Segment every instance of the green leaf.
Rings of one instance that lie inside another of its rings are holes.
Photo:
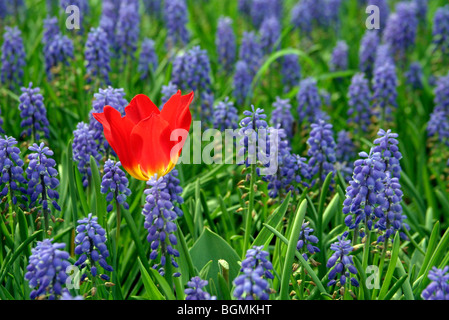
[[[393,276],[394,271],[396,267],[396,261],[397,263],[400,247],[400,242],[399,233],[398,231],[395,235],[393,242],[393,247],[389,264],[386,275],[383,282],[379,295],[378,299],[383,300],[386,294]]]
[[[285,198],[282,203],[273,213],[269,218],[265,224],[270,226],[276,228],[282,220],[288,208],[291,198],[291,192],[289,192]],[[265,245],[273,237],[273,233],[267,228],[265,226],[259,233],[251,246],[258,246]]]
[[[99,223],[105,226],[107,222],[105,218],[106,212],[106,201],[105,197],[101,192],[101,178],[99,170],[95,159],[91,155],[90,159],[90,163],[92,178],[92,184],[95,191],[95,202],[96,204],[95,209],[95,213],[98,218]]]
[[[139,265],[141,273],[142,279],[146,292],[151,300],[165,300],[164,296],[162,295],[146,270],[141,261],[139,257],[138,259]]]
[[[152,275],[161,288],[165,296],[168,300],[176,300],[171,287],[168,283],[165,278],[160,275],[158,271],[152,268],[151,267],[150,271]]]
[[[325,226],[329,224],[332,218],[338,210],[339,209],[339,205],[340,197],[338,193],[336,193],[332,199],[329,204],[326,208],[323,214],[323,225]]]
[[[294,219],[293,227],[287,249],[281,281],[280,294],[280,299],[285,300],[289,299],[289,280],[292,273],[292,267],[293,261],[295,254],[298,240],[301,229],[304,219],[306,213],[307,205],[307,200],[303,200],[299,206]]]
[[[240,267],[237,261],[240,261],[240,257],[232,247],[222,238],[218,234],[214,233],[208,228],[204,228],[203,232],[190,249],[190,253],[194,266],[200,271],[209,261],[213,260],[208,273],[203,279],[212,278],[215,283],[218,284],[218,279],[217,274],[219,273],[218,260],[222,259],[227,261],[229,264],[229,275],[230,279],[234,279],[238,275]]]

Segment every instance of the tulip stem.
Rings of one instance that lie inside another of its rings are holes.
[[[254,188],[256,172],[256,164],[251,164],[250,183],[249,195],[248,208],[245,219],[245,230],[243,247],[242,254],[242,260],[245,256],[247,250],[249,246],[249,242],[251,227],[251,219],[254,206],[254,199],[255,195]]]

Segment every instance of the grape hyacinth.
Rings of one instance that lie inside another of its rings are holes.
[[[77,163],[77,166],[82,176],[83,187],[87,187],[89,184],[89,180],[91,175],[90,160],[91,155],[95,159],[98,164],[102,157],[98,150],[97,142],[94,139],[94,131],[90,129],[88,125],[83,122],[77,124],[76,130],[72,133],[74,134],[74,139],[72,144],[73,154],[73,161]]]
[[[297,250],[304,253],[302,253],[303,258],[307,261],[308,259],[308,254],[312,255],[316,253],[320,252],[320,249],[313,244],[315,244],[319,242],[319,240],[316,236],[311,234],[311,233],[315,232],[313,231],[315,230],[309,227],[309,222],[305,222],[304,224],[303,222],[301,229],[298,242],[297,243]],[[304,250],[306,248],[307,252]]]
[[[433,42],[435,46],[435,50],[439,50],[443,54],[449,54],[449,4],[442,7],[438,8],[434,15],[432,35],[433,37]]]
[[[183,191],[183,189],[180,185],[180,181],[178,178],[178,170],[174,169],[164,176],[164,181],[166,184],[166,189],[168,193],[170,196],[171,201],[174,206],[173,209],[179,217],[183,216],[183,212],[180,206],[184,203],[184,199],[181,195]]]
[[[185,300],[216,300],[216,297],[211,295],[207,292],[202,289],[206,286],[207,286],[208,282],[207,280],[202,280],[200,277],[196,276],[197,277],[192,277],[187,283],[188,288],[183,292],[187,295],[186,296]]]
[[[162,0],[144,0],[143,2],[145,10],[145,12],[156,18],[161,18],[162,14]]]
[[[116,43],[117,56],[123,59],[123,65],[127,65],[128,61],[134,59],[134,55],[137,49],[137,44],[139,36],[139,25],[140,21],[139,8],[139,0],[122,0],[118,12],[118,19],[116,25],[115,37]]]
[[[14,138],[5,136],[4,138],[0,138],[0,160],[1,182],[1,191],[0,196],[5,197],[9,194],[11,198],[13,205],[17,205],[17,198],[16,191],[26,195],[26,189],[22,185],[26,185],[27,181],[23,176],[23,161],[20,157],[20,149],[16,146],[18,141]],[[26,196],[22,195],[21,199],[26,200]]]
[[[308,164],[309,165],[312,177],[316,175],[321,185],[328,174],[332,172],[332,178],[335,174],[335,170],[334,165],[336,161],[336,146],[333,135],[332,125],[327,123],[323,120],[320,119],[317,123],[311,123],[311,129],[310,136],[307,141],[309,148],[307,153],[310,158]],[[315,179],[312,183],[313,186],[316,181]]]
[[[406,80],[406,83],[414,90],[418,90],[423,88],[423,81],[422,83],[423,75],[423,70],[421,64],[417,61],[410,63],[409,68],[405,73],[404,76]]]
[[[348,46],[346,42],[342,40],[339,40],[333,50],[330,62],[330,70],[333,71],[344,71],[348,69]]]
[[[155,44],[153,40],[146,38],[142,41],[141,47],[141,51],[139,57],[138,71],[141,75],[141,79],[148,79],[150,72],[154,74],[158,66],[158,59],[157,55],[155,51]]]
[[[283,92],[290,92],[294,87],[298,86],[301,79],[301,67],[299,63],[298,56],[294,54],[290,54],[282,57],[281,70],[282,79],[282,83],[284,87]]]
[[[66,36],[65,36],[58,32],[50,41],[45,44],[44,49],[45,67],[48,79],[52,79],[52,75],[55,71],[55,69],[59,64],[67,66],[69,65],[69,60],[74,58],[74,48],[72,40]]]
[[[280,38],[281,32],[281,26],[279,20],[273,15],[264,19],[259,31],[260,35],[260,43],[262,51],[266,55],[267,55],[274,51],[275,51],[280,47],[278,42]]]
[[[397,139],[398,135],[399,134],[391,132],[391,128],[386,131],[382,129],[379,129],[378,134],[379,138],[375,139],[373,143],[376,145],[372,148],[372,152],[379,153],[385,163],[385,172],[389,173],[390,177],[400,178],[401,169],[400,162],[402,155],[398,147],[399,143]]]
[[[241,60],[236,63],[236,70],[233,79],[233,96],[235,100],[237,105],[243,105],[246,99],[252,97],[251,87],[253,76],[246,62]]]
[[[239,300],[269,300],[270,288],[269,283],[266,279],[275,279],[271,271],[273,267],[271,263],[267,258],[269,252],[263,251],[263,246],[255,246],[247,250],[246,257],[242,262],[240,272],[243,273],[233,280],[235,287],[233,294]]]
[[[232,27],[233,22],[231,18],[223,16],[219,18],[218,23],[215,39],[215,44],[217,49],[218,63],[220,65],[220,69],[227,74],[231,73],[234,64],[236,59],[236,37]]]
[[[249,6],[250,6],[249,10],[253,24],[256,29],[259,29],[263,23],[264,20],[273,16],[278,19],[282,18],[281,17],[282,6],[278,0],[251,0]]]
[[[434,266],[429,272],[428,277],[431,282],[423,291],[421,295],[424,300],[449,300],[449,266],[445,266],[442,270]]]
[[[291,148],[289,144],[285,130],[277,126],[277,144],[277,165],[278,169],[276,173],[272,175],[264,176],[263,180],[269,181],[267,187],[269,191],[268,194],[271,198],[281,197],[290,191],[295,192],[299,191],[297,185],[300,184],[304,186],[309,186],[304,180],[310,178],[309,168],[306,162],[306,159],[295,154],[291,153]]]
[[[401,202],[403,193],[402,192],[400,183],[398,178],[395,177],[391,178],[387,175],[384,183],[385,187],[382,196],[385,200],[384,204],[382,206],[382,215],[375,226],[378,230],[383,231],[383,234],[379,235],[377,242],[381,242],[386,243],[390,237],[394,236],[395,232],[399,231],[402,239],[408,239],[404,232],[402,232],[403,228],[409,229],[409,226],[402,221],[407,217],[402,214],[402,207]]]
[[[75,254],[80,256],[74,265],[79,267],[82,271],[89,263],[90,269],[90,274],[95,278],[98,274],[98,264],[105,272],[112,272],[113,268],[107,263],[106,258],[110,255],[106,245],[106,232],[98,222],[98,217],[92,215],[92,213],[88,213],[88,217],[78,220],[76,230],[77,234],[75,238]],[[106,281],[110,281],[110,277],[106,274],[101,274],[100,278]],[[82,276],[81,281],[82,281],[88,276],[85,272]]]
[[[201,49],[199,46],[196,46],[185,53],[177,56],[173,62],[172,77],[171,81],[179,88],[183,90],[191,90],[195,92],[199,91],[209,93],[211,89],[211,83],[210,74],[211,70],[209,58],[206,50]]]
[[[239,52],[239,60],[244,61],[247,65],[252,78],[254,77],[259,69],[262,63],[263,53],[259,38],[257,34],[253,31],[249,32],[245,31],[242,36],[242,40]]]
[[[266,115],[263,109],[257,108],[257,109],[252,105],[251,110],[246,110],[243,112],[244,118],[239,122],[240,128],[238,134],[240,138],[239,143],[241,147],[238,151],[238,156],[243,158],[245,165],[248,166],[252,164],[256,164],[256,162],[259,158],[261,154],[261,150],[257,150],[256,146],[260,130],[261,131],[268,132],[268,125],[266,121]],[[260,148],[264,147],[259,145]]]
[[[66,283],[68,276],[66,272],[68,267],[72,265],[68,261],[70,254],[62,250],[65,246],[65,243],[54,243],[52,239],[46,239],[42,241],[38,241],[36,247],[31,249],[32,254],[29,258],[29,263],[27,267],[27,273],[25,274],[25,278],[29,283],[29,287],[33,289],[30,294],[30,299],[43,298],[47,298],[50,300],[54,300],[61,296],[67,289],[63,289],[63,287]]]
[[[298,94],[297,95],[298,107],[297,109],[299,117],[300,122],[308,121],[308,122],[312,123],[316,122],[320,119],[324,119],[324,113],[321,109],[321,98],[318,90],[317,83],[315,79],[310,77],[300,81]]]
[[[47,111],[43,102],[43,97],[40,93],[40,87],[33,88],[31,81],[27,88],[23,87],[21,89],[22,93],[19,98],[20,104],[19,103],[20,116],[22,119],[20,126],[24,129],[21,134],[21,138],[31,137],[32,141],[39,141],[42,134],[45,138],[49,138],[49,123],[47,117]]]
[[[110,0],[102,0],[102,11],[100,19],[99,26],[101,28],[106,32],[107,36],[111,49],[117,50],[117,42],[115,37],[116,27],[118,19],[118,13],[120,5],[120,1]]]
[[[399,2],[396,6],[396,12],[390,15],[388,18],[387,24],[383,34],[383,40],[391,49],[395,60],[403,63],[407,52],[414,46],[418,25],[418,20],[416,16],[415,6],[413,2]]]
[[[350,284],[356,287],[359,287],[359,283],[356,278],[351,275],[357,275],[357,270],[354,265],[353,258],[349,253],[353,250],[350,240],[346,240],[348,233],[347,231],[342,235],[337,237],[338,240],[331,245],[330,249],[335,251],[329,259],[326,265],[327,268],[332,268],[329,273],[328,278],[330,280],[326,286],[332,286],[338,283],[335,279],[338,273],[340,274],[339,281],[341,286],[345,286],[348,278],[350,278]]]
[[[88,83],[96,79],[98,80],[100,86],[110,84],[109,75],[110,70],[111,72],[110,59],[110,47],[106,32],[100,28],[91,28],[85,46],[85,51],[86,70],[88,78]]]
[[[427,125],[427,131],[429,136],[437,136],[440,142],[449,145],[449,97],[449,72],[446,76],[438,78],[436,86],[434,90],[435,96],[434,100],[435,106],[433,110],[429,121]]]
[[[41,142],[39,146],[35,143],[28,149],[34,153],[28,155],[29,164],[26,170],[26,174],[28,182],[27,188],[27,193],[30,197],[30,208],[35,207],[37,204],[42,205],[42,209],[45,227],[45,231],[49,230],[48,220],[49,215],[54,219],[48,204],[51,200],[52,205],[56,210],[61,211],[61,209],[57,202],[59,198],[59,193],[55,189],[59,186],[58,171],[55,169],[56,163],[51,157],[54,153]],[[42,214],[40,210],[38,215]]]
[[[161,275],[165,274],[166,259],[170,259],[170,262],[175,269],[179,267],[174,257],[179,257],[179,252],[173,246],[177,244],[177,239],[175,233],[177,229],[175,221],[178,216],[174,209],[170,194],[167,189],[167,184],[162,177],[153,176],[146,184],[150,187],[145,190],[146,200],[142,213],[145,217],[144,227],[148,230],[148,235],[147,239],[150,244],[151,250],[150,259],[154,261],[159,258],[159,264],[155,264],[152,268],[157,269]],[[180,276],[179,272],[175,272],[173,276]]]
[[[291,111],[291,105],[289,99],[281,99],[280,97],[276,97],[276,101],[273,104],[273,109],[270,120],[270,124],[276,128],[278,124],[284,130],[288,137],[292,137],[293,135],[294,118]]]
[[[161,91],[162,96],[161,98],[161,102],[163,106],[170,98],[172,96],[177,93],[178,89],[178,88],[175,84],[170,81],[167,85],[163,85]]]
[[[384,63],[384,64],[375,68],[373,80],[372,85],[373,94],[372,95],[372,104],[373,112],[379,117],[381,121],[392,121],[392,108],[397,108],[397,90],[398,82],[395,68],[394,64],[390,63]]]
[[[168,35],[166,41],[166,47],[170,50],[176,47],[183,47],[189,42],[190,36],[189,32],[186,27],[188,21],[187,10],[185,0],[172,0],[168,1],[165,1],[164,10],[164,17],[168,31]]]
[[[346,198],[343,203],[343,213],[347,215],[345,219],[345,223],[349,228],[358,230],[360,223],[364,223],[370,231],[373,225],[373,220],[377,217],[382,217],[383,214],[381,206],[386,201],[382,195],[384,191],[384,181],[386,176],[385,171],[385,164],[379,152],[371,152],[368,154],[364,151],[359,153],[360,158],[354,162],[354,169],[352,179],[346,189]],[[360,237],[364,237],[364,233],[360,233]]]
[[[364,73],[369,78],[371,78],[373,74],[375,60],[376,58],[376,52],[380,42],[379,36],[377,32],[372,30],[367,30],[364,35],[361,41],[359,51],[359,67],[360,71]]]
[[[350,85],[348,91],[348,102],[349,108],[347,113],[348,115],[348,123],[352,123],[357,126],[355,132],[368,132],[369,128],[371,124],[371,118],[373,114],[370,103],[371,99],[371,94],[368,81],[363,73],[357,73],[352,77]]]
[[[3,43],[1,47],[1,57],[0,82],[12,90],[21,85],[23,80],[23,69],[25,65],[25,51],[23,41],[21,35],[21,31],[16,27],[10,28],[12,27],[5,27],[5,32],[3,36]]]
[[[321,27],[326,25],[328,20],[327,13],[324,9],[326,5],[324,0],[300,0],[293,8],[291,12],[291,22],[295,27],[300,29],[305,35],[310,36],[314,26],[319,26]]]
[[[231,102],[227,96],[223,101],[221,101],[215,105],[214,109],[213,118],[213,127],[223,132],[227,129],[233,129],[233,130],[238,128],[238,124],[239,118],[237,110],[234,105],[232,101]]]
[[[44,22],[44,31],[42,41],[44,45],[50,42],[52,38],[60,33],[59,27],[58,25],[58,21],[57,17],[49,17],[45,19],[44,18],[43,24]]]
[[[350,136],[349,132],[344,130],[340,130],[337,135],[336,156],[336,169],[339,170],[345,180],[349,182],[351,178],[353,170],[353,160],[356,155],[356,148]]]
[[[129,209],[129,205],[126,201],[127,197],[131,194],[131,190],[128,188],[129,182],[124,172],[121,168],[121,163],[109,159],[105,162],[104,169],[104,173],[102,178],[101,187],[101,193],[106,194],[106,201],[108,202],[107,211],[108,213],[112,211],[114,207],[113,200],[115,200],[116,206],[123,205],[125,209]]]

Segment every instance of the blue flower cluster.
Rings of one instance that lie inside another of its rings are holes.
[[[368,132],[369,126],[371,125],[373,113],[371,107],[370,103],[371,99],[371,94],[368,81],[363,73],[357,73],[352,77],[350,85],[348,91],[348,102],[349,108],[347,113],[349,117],[348,122],[353,124],[357,126],[356,132]]]
[[[248,166],[251,164],[256,164],[257,161],[261,152],[266,151],[261,149],[261,148],[265,147],[260,145],[258,146],[257,145],[259,135],[259,131],[263,131],[268,137],[268,125],[266,121],[266,115],[263,109],[257,108],[257,109],[252,105],[251,110],[246,110],[242,113],[245,117],[239,122],[240,128],[238,133],[240,138],[239,143],[241,147],[238,150],[238,156],[243,158],[244,163]],[[257,150],[257,147],[258,147],[262,150]]]
[[[20,30],[16,27],[9,27],[5,27],[5,32],[3,36],[3,43],[1,47],[1,57],[0,82],[12,90],[16,87],[21,85],[23,80],[23,69],[25,65],[25,58],[26,56],[23,42]]]
[[[379,34],[374,30],[367,30],[361,40],[359,51],[359,68],[361,72],[365,73],[368,78],[371,78],[373,74],[375,60],[376,58],[376,52],[380,42]]]
[[[313,244],[317,244],[320,240],[316,237],[317,236],[310,234],[314,232],[314,229],[309,227],[309,223],[305,222],[304,224],[303,222],[301,229],[298,242],[297,243],[297,250],[301,252],[303,257],[307,262],[308,258],[308,252],[311,256],[312,254],[320,252],[320,249],[316,246]],[[304,247],[307,251],[306,253],[304,249]]]
[[[238,129],[238,122],[239,118],[237,109],[235,108],[234,103],[227,97],[222,101],[221,101],[215,105],[214,109],[213,118],[213,127],[223,132],[227,129]]]
[[[268,255],[268,252],[264,251],[262,246],[255,246],[247,250],[246,257],[242,262],[240,271],[242,274],[235,278],[233,284],[234,282],[235,287],[233,295],[240,300],[254,300],[258,299],[263,300],[269,300],[270,286],[266,278],[273,279],[274,277],[271,272],[273,268],[271,262],[267,259]]]
[[[104,165],[104,173],[102,178],[101,187],[101,193],[106,194],[106,200],[108,203],[107,212],[111,212],[114,207],[114,199],[117,205],[123,205],[125,209],[129,209],[129,205],[126,201],[127,197],[131,194],[131,190],[128,188],[129,182],[124,172],[120,168],[121,164],[120,162],[116,162],[108,158]]]
[[[5,136],[4,138],[0,138],[0,157],[1,189],[0,196],[5,197],[9,194],[15,206],[17,203],[17,198],[16,191],[26,195],[26,189],[22,185],[26,185],[27,181],[23,176],[23,161],[20,157],[20,149],[16,146],[18,141],[14,138]]]
[[[74,46],[72,40],[60,32],[56,33],[49,41],[44,44],[44,49],[45,67],[48,79],[53,79],[53,73],[56,72],[54,68],[55,68],[59,65],[63,65],[69,66],[69,59],[74,59]]]
[[[346,232],[342,235],[337,237],[337,241],[331,245],[330,249],[335,251],[329,259],[326,265],[327,268],[332,268],[329,273],[327,278],[330,280],[327,285],[330,286],[337,284],[337,280],[334,280],[338,274],[340,275],[339,280],[341,286],[345,285],[348,278],[350,278],[350,282],[354,287],[359,287],[359,283],[356,278],[351,275],[357,275],[357,270],[354,265],[353,258],[349,253],[354,249],[351,245],[351,241],[346,239],[348,232]]]
[[[178,88],[175,84],[170,81],[167,85],[163,85],[161,91],[162,95],[161,100],[162,105],[164,105],[170,98],[172,96],[177,93],[178,89]]]
[[[110,85],[109,74],[110,70],[111,72],[110,59],[110,45],[107,37],[107,33],[100,27],[98,28],[91,28],[90,32],[89,32],[85,46],[85,51],[86,70],[89,82],[93,81],[93,79],[98,79],[99,85]]]
[[[176,47],[181,47],[185,46],[188,42],[190,38],[190,34],[186,27],[188,19],[187,13],[188,13],[186,5],[185,0],[172,0],[170,1],[164,1],[164,18],[168,32],[167,31],[166,47],[170,50]]]
[[[301,65],[300,67],[298,56],[294,54],[289,54],[282,57],[281,70],[282,79],[282,83],[284,87],[284,92],[289,92],[298,85],[301,79]]]
[[[188,288],[184,291],[186,295],[185,300],[216,300],[216,297],[211,295],[207,292],[202,289],[206,286],[207,286],[208,282],[207,280],[202,280],[200,277],[196,276],[197,277],[192,277],[187,283]]]
[[[89,177],[91,176],[90,159],[91,155],[97,162],[97,166],[102,157],[98,150],[97,143],[94,139],[94,131],[89,129],[89,127],[85,122],[81,122],[77,124],[76,130],[72,133],[74,134],[74,139],[72,145],[73,157],[73,161],[77,163],[77,166],[82,176],[83,186],[86,187],[89,185]]]
[[[170,196],[172,204],[175,205],[173,209],[179,217],[183,216],[183,212],[180,206],[184,203],[184,199],[181,195],[183,191],[183,189],[180,185],[180,181],[178,178],[178,170],[174,169],[172,171],[163,177],[164,181],[166,184],[166,189]]]
[[[434,90],[435,96],[434,101],[435,105],[434,109],[431,114],[430,119],[427,125],[427,131],[429,136],[437,136],[440,142],[449,145],[449,80],[449,72],[446,76],[438,78],[436,86]]]
[[[392,109],[397,107],[397,90],[398,82],[395,68],[394,64],[387,62],[375,68],[372,86],[373,91],[372,100],[372,107],[374,111],[382,121],[392,121]]]
[[[218,60],[221,70],[228,74],[232,71],[235,62],[236,56],[236,37],[234,32],[232,28],[232,22],[233,22],[231,18],[223,16],[219,18],[215,39],[215,42],[217,50]]]
[[[317,122],[321,119],[325,119],[324,113],[321,109],[322,104],[320,95],[318,90],[317,83],[315,79],[310,77],[300,81],[299,86],[299,90],[297,95],[298,107],[297,109],[299,117],[300,122],[308,121],[309,123],[313,123]]]
[[[244,61],[247,65],[252,79],[255,76],[260,67],[262,63],[263,53],[259,37],[255,32],[251,31],[245,31],[242,36],[242,40],[239,52],[239,61]]]
[[[141,47],[141,51],[139,57],[138,71],[141,75],[141,79],[145,79],[149,77],[150,72],[154,74],[158,66],[158,59],[157,55],[155,51],[155,44],[153,40],[146,38],[142,42]]]
[[[23,87],[21,89],[22,93],[19,98],[20,104],[19,103],[20,117],[23,119],[20,125],[24,129],[21,134],[22,137],[31,137],[32,141],[39,141],[41,138],[41,133],[45,138],[49,138],[49,123],[47,117],[47,111],[43,102],[43,97],[40,93],[40,87],[33,88],[31,82],[27,88]]]
[[[356,147],[351,137],[349,132],[344,130],[340,130],[337,135],[336,156],[336,169],[340,171],[344,179],[349,182],[351,178],[353,170],[353,160],[356,156]]]
[[[433,267],[429,272],[428,277],[432,282],[423,290],[422,295],[423,300],[449,300],[449,266],[446,266],[442,269],[438,269],[437,267]]]
[[[332,172],[334,177],[335,171],[334,165],[336,161],[336,146],[333,134],[332,125],[320,119],[317,123],[311,123],[311,129],[310,136],[307,141],[307,145],[309,146],[307,153],[310,158],[308,163],[310,170],[311,177],[318,175],[317,178],[320,182],[321,185],[329,173]],[[311,184],[314,185],[316,181],[315,179]]]
[[[274,51],[276,51],[279,47],[279,41],[281,33],[281,26],[279,21],[277,17],[272,15],[263,20],[259,31],[260,35],[260,43],[262,51],[265,55],[267,55]]]
[[[433,42],[435,45],[437,50],[440,50],[444,54],[449,54],[449,5],[446,6],[438,8],[434,15],[432,35],[433,35]]]
[[[72,265],[68,261],[69,257],[68,253],[62,250],[65,246],[65,243],[54,243],[52,239],[46,239],[42,241],[38,241],[36,247],[31,250],[32,254],[29,258],[29,263],[27,267],[27,273],[25,274],[25,278],[29,283],[30,288],[33,288],[30,294],[30,299],[43,298],[47,298],[50,300],[54,300],[60,297],[66,289],[63,289],[66,283],[68,276],[66,272],[68,267]]]
[[[169,263],[173,264],[173,267],[178,268],[178,265],[174,257],[179,257],[179,253],[174,247],[177,243],[177,238],[175,234],[177,227],[175,221],[178,216],[174,210],[174,206],[169,192],[167,188],[167,184],[163,177],[159,178],[155,177],[150,178],[147,184],[149,188],[145,190],[146,197],[144,207],[142,213],[145,217],[145,221],[144,226],[148,231],[147,239],[150,244],[151,250],[150,259],[155,260],[159,257],[159,264],[155,264],[153,268],[158,268],[161,275],[165,275],[166,258],[170,259]],[[175,272],[173,276],[180,276],[179,272]]]
[[[423,87],[423,70],[421,64],[417,61],[415,61],[411,63],[410,62],[409,69],[405,72],[404,77],[406,79],[406,83],[414,90],[422,89]]]
[[[105,231],[98,222],[98,218],[89,213],[88,217],[78,220],[76,230],[77,234],[75,238],[75,254],[80,255],[74,265],[79,267],[81,270],[85,268],[89,262],[90,266],[90,272],[93,278],[98,275],[97,264],[107,272],[112,272],[113,268],[106,262],[106,258],[110,255],[106,245],[106,233]],[[99,276],[104,280],[109,281],[110,277],[104,273]],[[80,280],[82,281],[88,276],[85,272]]]
[[[246,99],[251,96],[251,87],[253,76],[248,65],[245,61],[239,60],[236,64],[235,69],[236,69],[233,80],[233,96],[235,100],[238,105],[243,105]]]
[[[134,59],[134,55],[137,49],[137,44],[139,37],[139,25],[140,21],[139,8],[139,0],[125,0],[120,2],[120,7],[118,11],[118,19],[116,23],[115,41],[117,56],[123,59],[123,65],[126,65],[128,61]]]
[[[273,109],[270,120],[270,124],[275,128],[279,125],[284,130],[288,137],[290,137],[293,135],[294,123],[294,118],[291,111],[291,105],[289,99],[281,99],[280,97],[276,97],[276,101],[273,104]]]
[[[57,179],[58,171],[55,169],[56,163],[51,157],[54,153],[41,142],[39,146],[35,143],[28,149],[33,152],[28,155],[29,162],[26,170],[26,174],[28,182],[27,187],[27,193],[30,197],[30,207],[36,206],[36,200],[41,205],[44,213],[44,218],[50,212],[48,202],[51,200],[52,205],[56,210],[61,211],[61,209],[57,202],[59,198],[59,193],[55,190],[59,185],[59,180]]]
[[[330,63],[330,70],[333,71],[344,71],[348,69],[348,50],[349,50],[348,46],[346,42],[342,40],[338,41],[335,47],[332,52]]]

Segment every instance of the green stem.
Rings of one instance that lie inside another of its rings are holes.
[[[366,226],[367,230],[366,231],[366,237],[363,252],[363,257],[362,264],[363,270],[366,270],[366,268],[368,264],[370,249],[370,243],[371,233]]]
[[[245,219],[245,230],[243,247],[242,254],[242,259],[244,258],[247,250],[249,246],[250,233],[251,229],[251,221],[252,213],[254,206],[254,198],[255,196],[254,187],[256,172],[256,164],[251,164],[250,183],[249,197],[248,208]]]
[[[382,279],[383,270],[385,262],[386,253],[387,251],[389,238],[386,238],[380,259],[378,272],[379,272],[377,279],[377,284],[379,285],[376,285],[374,290],[373,291],[372,300],[373,300],[378,297],[377,296],[379,291],[380,290],[375,288],[380,287],[380,282]],[[387,230],[388,228],[388,223],[387,225]]]

